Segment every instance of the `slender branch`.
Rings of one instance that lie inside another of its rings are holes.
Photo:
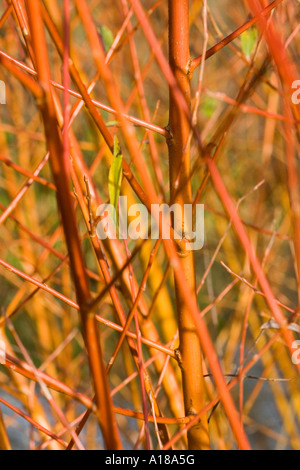
[[[185,412],[187,416],[196,415],[205,405],[205,391],[202,366],[202,354],[199,340],[193,319],[179,291],[176,287],[176,297],[178,321],[179,325],[180,355],[179,363],[182,372]],[[180,207],[181,214],[174,214],[174,220],[183,216],[184,205],[192,203],[191,185],[189,177],[190,171],[190,126],[183,109],[179,107],[170,88],[170,110],[169,125],[171,137],[167,140],[169,151],[170,192],[171,203]],[[186,100],[186,106],[190,107],[190,83],[187,71],[189,60],[189,1],[169,0],[169,59],[171,69]],[[208,425],[205,416],[188,431],[188,445],[190,450],[209,449]],[[180,255],[180,262],[182,271],[193,295],[196,299],[195,286],[195,272],[193,251],[181,250]],[[183,232],[188,232],[192,228],[184,225]]]
[[[206,51],[205,56],[205,60],[211,57],[230,43],[244,32],[255,24],[260,20],[261,16],[265,16],[269,14],[275,7],[284,0],[274,0],[271,4],[264,8],[259,16],[255,16],[249,20],[221,41]],[[201,64],[202,59],[202,55],[199,56],[191,61],[189,69],[190,73],[193,73],[197,67]]]
[[[89,355],[90,366],[96,392],[97,414],[107,448],[112,449],[122,448],[116,424],[101,351],[95,317],[89,311],[87,307],[90,297],[90,292],[80,245],[76,220],[70,193],[66,189],[69,184],[69,178],[70,164],[64,153],[62,138],[58,129],[56,115],[51,90],[51,79],[45,35],[41,14],[40,4],[34,0],[27,0],[26,4],[32,38],[31,36],[39,82],[43,84],[44,94],[44,100],[41,104],[41,108],[54,178],[57,189],[58,202],[62,217],[63,226],[70,257],[71,268],[74,280],[76,293],[81,315],[85,340]],[[65,158],[61,159],[63,154]]]

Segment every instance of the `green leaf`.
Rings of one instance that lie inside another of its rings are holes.
[[[254,25],[254,27],[250,28],[242,33],[241,36],[241,45],[243,53],[249,60],[256,44],[257,36],[257,29]]]
[[[112,45],[114,40],[114,36],[112,32],[107,26],[103,25],[103,26],[98,27],[98,31],[101,37],[103,44],[104,49],[106,54]]]
[[[209,96],[205,96],[201,104],[201,108],[200,108],[205,117],[208,118],[212,117],[216,109],[217,105],[217,100],[214,98]]]
[[[123,155],[122,155],[118,138],[115,135],[114,140],[114,153],[112,163],[109,172],[109,183],[108,181],[109,189],[109,193],[110,203],[115,209],[117,214],[118,210],[118,202],[119,198],[122,179],[122,165]]]
[[[120,122],[115,120],[116,121],[112,121],[106,122],[106,126],[109,127],[118,127],[120,126]]]

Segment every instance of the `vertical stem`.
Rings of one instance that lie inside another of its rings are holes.
[[[11,446],[4,423],[2,412],[0,407],[0,450],[11,450]]]
[[[70,264],[75,286],[76,295],[80,310],[83,332],[87,350],[91,374],[94,382],[97,410],[97,415],[106,447],[110,450],[123,449],[113,409],[113,405],[108,384],[95,316],[89,309],[89,304],[91,297],[79,235],[73,201],[69,192],[70,170],[69,157],[66,153],[68,146],[67,139],[68,130],[65,125],[65,143],[63,140],[58,126],[56,112],[51,89],[51,76],[46,39],[41,13],[41,4],[35,0],[26,0],[26,6],[31,34],[32,49],[35,60],[38,82],[42,84],[44,95],[39,104],[44,124],[46,138],[50,155],[50,160],[54,179],[57,190],[57,196],[65,237],[70,259]],[[64,142],[67,148],[64,149]]]
[[[193,318],[182,296],[180,289],[176,288],[178,320],[179,324],[180,354],[180,364],[182,372],[184,400],[186,415],[196,415],[205,405],[205,391],[202,367],[202,354],[199,340]],[[177,203],[181,209],[181,214],[175,214],[175,219],[183,214],[184,204],[192,204],[191,184],[189,179],[190,169],[190,148],[189,141],[190,125],[183,110],[179,108],[170,88],[170,107],[169,126],[170,136],[168,140],[170,177],[170,192],[171,204]],[[169,60],[171,68],[190,108],[191,99],[190,92],[190,81],[188,70],[190,58],[189,49],[189,0],[169,0]],[[209,449],[209,442],[207,418],[203,416],[188,432],[188,441],[189,449]],[[183,273],[192,292],[195,292],[195,272],[193,252],[181,249],[179,254]],[[183,233],[188,232],[191,227],[183,226]]]

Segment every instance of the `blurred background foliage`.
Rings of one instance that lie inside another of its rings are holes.
[[[272,61],[238,111],[225,139],[218,160],[218,167],[231,196],[236,202],[245,196],[238,209],[261,261],[267,252],[264,269],[277,299],[294,311],[297,304],[297,287],[285,158],[285,144],[280,85]],[[238,280],[221,265],[221,260],[235,273],[254,285],[256,281],[244,252],[239,243],[213,187],[209,180],[199,202],[205,203],[205,247],[195,255],[198,286],[217,249],[216,256],[197,298],[201,311],[213,304],[204,316],[225,374],[235,374],[238,369],[241,339],[245,314],[249,313],[246,338],[245,354],[249,359],[264,346],[275,331],[260,329],[270,318],[270,312],[264,299],[243,282]],[[71,306],[40,289],[22,305],[25,298],[37,288],[1,266],[0,303],[2,310],[2,332],[12,356],[25,360],[5,320],[5,315],[11,315],[13,326],[35,365],[60,381],[89,396],[93,394],[77,312]],[[67,254],[58,212],[55,190],[34,181],[0,228],[0,256],[2,260],[75,301],[74,291],[68,265],[40,243],[39,238],[63,255]],[[300,413],[299,380],[284,343],[279,338],[250,371],[253,377],[263,377],[270,380],[245,379],[242,411],[245,429],[254,449],[300,449]],[[252,67],[260,68],[268,53],[259,33],[250,59],[244,54],[240,37],[206,61],[197,125],[205,142],[210,142],[232,106]],[[41,118],[32,95],[2,66],[0,76],[6,85],[7,105],[1,105],[0,155],[32,173],[47,151]],[[149,309],[160,288],[151,316],[163,344],[171,342],[176,330],[174,287],[172,276],[168,273],[163,288],[159,287],[167,266],[164,250],[160,247],[144,293],[144,299]],[[61,427],[37,385],[6,367],[0,366],[0,396],[21,409],[57,434]],[[108,202],[108,173],[112,158],[84,106],[72,124],[72,129],[102,201]],[[157,126],[164,127],[168,125],[168,87],[141,30],[137,28],[134,37],[149,112]],[[144,119],[128,41],[122,41],[109,65],[128,114]],[[247,20],[248,12],[243,1],[208,1],[208,49]],[[125,19],[120,1],[91,0],[87,2],[107,52]],[[76,9],[72,7],[71,32],[71,55],[84,83],[88,86],[97,72],[87,38]],[[8,435],[13,448],[37,448],[49,439],[5,406],[1,406]],[[299,63],[299,1],[286,0],[276,9],[274,16],[284,43],[295,33],[287,48],[295,61]],[[11,14],[0,29],[0,50],[31,67],[19,27]],[[27,182],[29,177],[0,161],[0,207],[3,212]],[[226,417],[220,405],[210,420],[212,448],[236,448]],[[87,268],[98,275],[89,281],[95,296],[104,286],[79,205],[76,210]],[[190,33],[191,56],[195,57],[202,53],[203,36],[202,5],[201,0],[191,0]],[[111,388],[119,386],[135,370],[126,343],[109,376]],[[141,411],[137,377],[114,395],[114,405]],[[151,24],[167,56],[167,1],[162,0],[151,15]],[[118,422],[125,448],[133,448],[140,432],[141,422],[119,415]],[[164,199],[169,199],[167,147],[163,136],[153,133],[163,179]],[[197,147],[192,143],[192,188],[195,197],[206,171]],[[101,448],[102,442],[95,418],[91,416],[81,436],[86,448]],[[85,408],[61,393],[53,392],[57,402],[70,422],[78,417]],[[132,263],[134,274],[139,284],[145,271],[153,242],[147,240]],[[101,324],[101,342],[108,363],[120,334]],[[53,80],[62,84],[61,60],[49,35],[48,46]],[[155,182],[148,136],[143,127],[135,127],[135,132],[142,145],[144,160]],[[113,115],[100,111],[111,131],[118,134],[122,144],[124,156],[139,181],[139,176],[119,132]],[[58,30],[62,34],[62,1],[44,0],[45,4]],[[115,311],[108,295],[97,311],[104,318],[116,322]],[[109,105],[104,85],[98,80],[90,96],[100,102]],[[157,398],[165,416],[172,416],[169,399],[162,389]],[[130,302],[117,282],[118,293],[125,312],[130,312]],[[47,163],[38,175],[49,183],[53,183],[50,167]],[[137,203],[136,197],[124,179],[121,192]],[[214,383],[207,377],[208,399],[214,396]],[[159,378],[153,362],[149,368],[154,385]],[[197,70],[191,82],[193,98],[198,82]],[[171,359],[172,367],[180,383],[180,375],[177,364]],[[239,386],[235,386],[233,395],[239,408]],[[111,273],[116,274],[116,267],[107,254]],[[45,448],[62,448],[50,439]],[[0,4],[0,18],[8,5],[4,0]],[[151,8],[155,1],[142,1],[145,9]],[[144,360],[150,359],[149,348],[144,346]],[[142,242],[129,241],[131,251]],[[157,445],[154,427],[151,426],[153,445]],[[185,446],[184,440],[178,440],[177,449]],[[57,97],[62,101],[62,92],[57,90]],[[170,426],[171,434],[177,430],[177,426]],[[132,25],[138,24],[133,15]],[[71,104],[78,100],[71,96]]]

